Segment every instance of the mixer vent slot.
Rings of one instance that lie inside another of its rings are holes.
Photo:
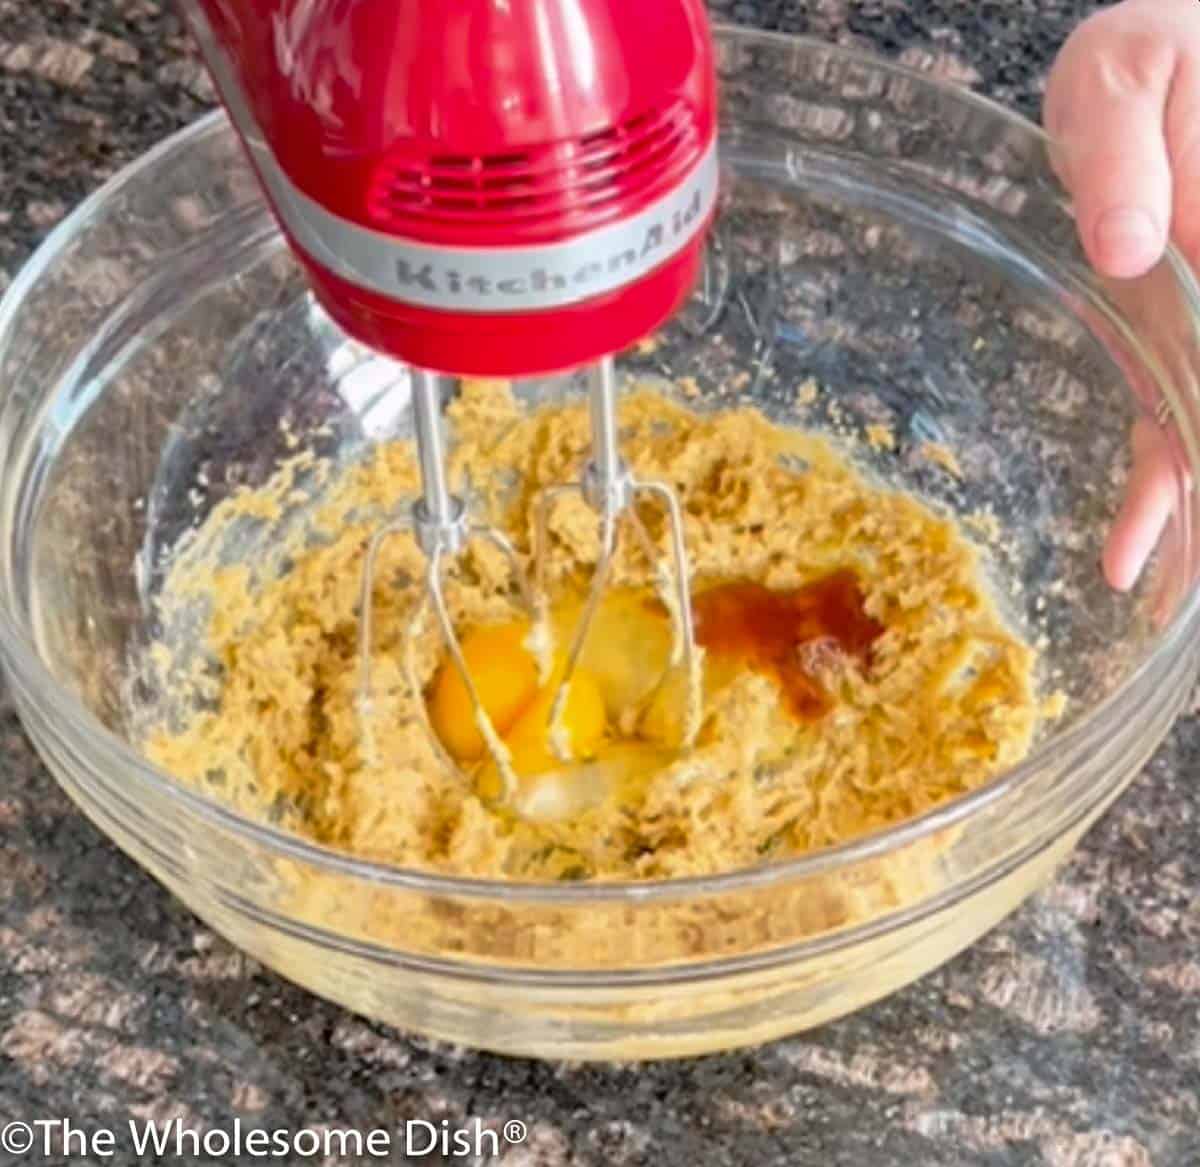
[[[632,116],[621,123],[580,137],[531,150],[481,156],[440,154],[417,157],[411,151],[397,152],[381,166],[368,197],[368,213],[377,226],[400,230],[415,222],[467,227],[499,220],[522,227],[534,227],[584,215],[602,223],[607,209],[641,197],[653,197],[676,182],[696,160],[700,132],[687,104],[679,102]]]

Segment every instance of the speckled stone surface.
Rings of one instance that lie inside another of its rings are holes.
[[[191,1127],[395,1127],[409,1118],[527,1122],[530,1138],[502,1155],[506,1164],[800,1164],[889,1165],[1044,1164],[1050,1167],[1183,1167],[1200,1162],[1200,850],[1197,837],[1200,725],[1182,721],[1139,781],[1090,835],[1060,879],[1001,928],[936,975],[848,1020],[752,1052],[634,1069],[582,1068],[503,1060],[412,1040],[315,1000],[237,955],[134,866],[76,812],[36,759],[7,703],[0,710],[0,1122],[66,1117],[82,1127],[122,1127],[130,1117],[180,1117]],[[0,289],[54,222],[103,178],[206,107],[212,92],[167,4],[149,0],[0,0]],[[1096,5],[1068,0],[713,0],[714,11],[731,20],[871,46],[976,87],[1030,114],[1037,113],[1046,68],[1069,29]],[[126,1142],[108,1162],[139,1162]]]

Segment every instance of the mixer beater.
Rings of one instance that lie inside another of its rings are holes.
[[[536,602],[515,549],[505,534],[493,527],[472,521],[465,501],[449,491],[440,413],[445,379],[426,370],[411,370],[412,405],[422,489],[409,511],[380,528],[368,543],[360,587],[358,641],[360,667],[359,698],[367,756],[376,755],[371,729],[373,702],[371,667],[374,651],[374,588],[378,558],[384,543],[393,535],[411,532],[426,557],[425,602],[416,604],[405,635],[405,672],[410,689],[419,693],[415,651],[423,630],[428,608],[432,606],[440,636],[468,694],[476,725],[501,778],[506,800],[514,792],[516,781],[507,751],[481,701],[448,610],[442,580],[445,561],[460,554],[472,537],[487,541],[508,559],[520,598],[532,622],[540,618],[541,606]],[[447,767],[456,765],[426,722],[431,741]]]
[[[698,676],[681,508],[668,484],[638,481],[619,456],[613,355],[654,331],[684,302],[695,280],[717,194],[715,67],[703,0],[267,0],[183,0],[192,30],[277,218],[323,307],[353,338],[409,365],[422,494],[408,513],[380,529],[367,546],[359,621],[363,694],[369,704],[373,621],[371,597],[380,548],[397,531],[411,531],[427,559],[425,601],[417,605],[407,642],[415,644],[432,607],[441,637],[471,699],[478,728],[511,796],[515,781],[505,748],[479,700],[446,604],[442,577],[472,538],[494,545],[512,566],[515,593],[534,619],[545,621],[546,589],[530,587],[517,552],[502,532],[476,522],[447,483],[440,414],[443,391],[455,376],[523,377],[587,367],[592,450],[579,482],[552,487],[540,502],[533,559],[540,580],[550,506],[563,492],[578,491],[598,513],[601,552],[549,716],[555,726],[611,572],[619,526],[626,522],[652,563],[675,630],[672,666],[683,670],[694,698]],[[634,504],[640,499],[658,503],[666,514],[669,555],[659,556]],[[698,700],[690,700],[685,740],[694,734]]]
[[[589,408],[592,450],[580,483],[554,486],[544,492],[538,509],[538,534],[535,547],[535,562],[539,570],[538,596],[544,602],[546,590],[539,571],[544,566],[548,511],[555,498],[577,490],[600,515],[601,531],[598,557],[584,609],[570,642],[563,678],[557,686],[550,710],[551,743],[561,737],[554,732],[611,572],[615,556],[617,527],[622,519],[628,521],[649,562],[658,565],[656,585],[670,616],[674,633],[668,676],[679,669],[686,685],[681,746],[690,747],[698,729],[701,683],[689,584],[690,580],[682,512],[677,496],[667,483],[637,480],[619,454],[616,412],[616,375],[611,357],[589,370]],[[638,494],[660,501],[665,511],[669,530],[670,567],[666,569],[635,507]]]
[[[461,553],[473,537],[492,544],[508,561],[518,598],[534,629],[530,642],[548,649],[550,641],[547,619],[548,594],[543,573],[549,511],[556,497],[579,492],[598,513],[600,525],[599,553],[583,611],[570,640],[565,666],[555,686],[547,724],[547,737],[562,762],[571,762],[557,726],[615,559],[617,530],[623,519],[630,525],[648,561],[658,565],[655,582],[675,631],[667,676],[677,673],[684,678],[682,747],[691,746],[698,725],[700,678],[689,588],[689,571],[681,509],[674,491],[664,483],[638,481],[619,454],[616,411],[616,372],[609,357],[587,371],[592,453],[579,482],[554,485],[543,491],[537,505],[537,533],[533,550],[537,587],[533,589],[514,545],[500,529],[472,520],[466,501],[451,493],[447,482],[440,411],[446,378],[414,369],[412,376],[413,414],[423,490],[408,512],[377,530],[367,546],[360,592],[359,611],[360,704],[364,711],[364,732],[371,749],[370,718],[373,700],[371,665],[375,649],[373,595],[379,556],[384,543],[395,534],[413,534],[426,557],[425,603],[416,604],[405,634],[405,672],[410,689],[420,692],[415,653],[430,607],[449,659],[461,678],[485,747],[501,778],[506,799],[511,798],[517,781],[509,754],[478,693],[449,612],[441,577],[448,561]],[[660,502],[666,515],[671,564],[665,566],[635,506],[639,494]],[[447,765],[456,766],[427,722],[431,740]]]

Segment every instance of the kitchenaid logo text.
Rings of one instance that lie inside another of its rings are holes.
[[[484,274],[466,272],[457,267],[444,267],[431,261],[420,264],[407,257],[398,257],[394,263],[400,295],[420,297],[422,293],[474,299],[483,297],[512,298],[578,289],[586,293],[608,287],[613,276],[631,280],[651,270],[681,248],[701,228],[707,208],[703,190],[697,185],[686,205],[673,211],[666,221],[652,222],[643,229],[637,245],[626,245],[606,255],[584,261],[568,271],[540,264],[524,273],[495,278]]]

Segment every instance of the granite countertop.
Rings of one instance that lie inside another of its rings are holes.
[[[192,1127],[392,1126],[408,1118],[515,1117],[529,1123],[529,1139],[502,1159],[511,1165],[690,1163],[892,1165],[1045,1164],[1051,1167],[1168,1167],[1200,1163],[1200,849],[1195,844],[1200,789],[1189,777],[1200,758],[1200,724],[1182,720],[1140,779],[1088,838],[1056,883],[962,957],[904,992],[837,1024],[754,1051],[640,1068],[577,1067],[508,1060],[411,1039],[317,1000],[242,957],[203,926],[84,820],[41,767],[6,700],[0,712],[0,1120],[65,1117],[81,1127],[122,1127],[129,1117],[179,1118]],[[213,93],[166,0],[0,0],[0,290],[52,225],[101,180],[210,105]],[[870,46],[975,87],[1034,116],[1048,65],[1069,29],[1097,4],[1075,0],[711,0],[724,19]],[[127,1147],[107,1162],[137,1162]]]

